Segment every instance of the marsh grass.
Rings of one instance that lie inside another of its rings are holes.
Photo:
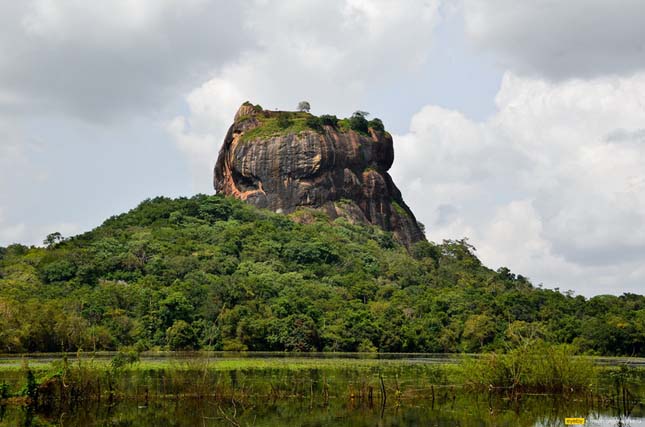
[[[275,401],[285,399],[305,399],[318,403],[340,398],[363,404],[371,404],[384,398],[379,379],[384,378],[385,392],[400,399],[410,397],[418,391],[447,381],[445,368],[420,363],[410,364],[395,360],[313,360],[308,358],[284,359],[216,359],[200,358],[185,360],[167,360],[139,361],[126,366],[105,360],[64,358],[54,362],[47,368],[39,366],[38,370],[29,370],[34,379],[32,389],[37,391],[36,404],[47,407],[68,407],[90,401],[134,399],[146,403],[152,400],[193,398],[244,402],[260,398]],[[13,386],[7,385],[7,390],[16,390],[24,383],[25,372],[21,371],[13,379]],[[24,394],[18,391],[14,395]]]
[[[612,367],[594,366],[592,359],[574,356],[570,347],[536,344],[515,349],[503,354],[490,354],[479,357],[465,357],[458,362],[437,364],[421,360],[373,359],[334,359],[299,357],[277,358],[255,358],[251,357],[213,358],[207,354],[202,357],[141,360],[137,357],[118,355],[111,360],[88,357],[63,358],[50,363],[13,369],[7,366],[0,368],[0,380],[3,396],[28,396],[30,404],[46,408],[68,408],[95,402],[135,401],[144,406],[156,401],[196,399],[226,404],[237,403],[292,401],[308,402],[309,406],[326,405],[331,401],[345,401],[353,407],[381,405],[400,405],[404,402],[425,398],[430,405],[453,400],[463,394],[509,395],[515,397],[525,393],[548,393],[560,396],[602,396],[605,402],[633,401],[635,394],[630,391],[643,382],[642,371]],[[600,389],[601,379],[605,379],[606,388]]]
[[[593,360],[589,357],[575,356],[574,348],[567,345],[552,345],[539,342],[529,345],[521,346],[503,354],[492,353],[476,359],[471,358],[464,361],[461,366],[462,383],[468,387],[479,390],[487,389],[504,391],[513,393],[522,392],[555,393],[571,393],[590,392],[598,389],[599,381],[600,367],[594,366]]]

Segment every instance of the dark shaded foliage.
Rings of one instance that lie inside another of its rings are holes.
[[[321,132],[323,129],[323,124],[321,118],[314,116],[309,116],[305,121],[306,126],[318,132]]]
[[[378,118],[371,119],[368,123],[369,128],[371,128],[376,131],[384,131],[385,129],[383,122]]]
[[[292,120],[289,113],[283,112],[277,116],[277,124],[280,128],[285,129],[292,125]]]
[[[330,115],[326,114],[327,115],[322,115],[319,117],[322,125],[325,125],[330,126],[334,128],[337,128],[339,119],[334,115]]]
[[[349,125],[352,130],[362,133],[367,134],[368,132],[368,122],[366,118],[366,113],[361,111],[356,111],[349,119]]]

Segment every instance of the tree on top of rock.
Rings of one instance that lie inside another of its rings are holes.
[[[366,134],[368,133],[368,122],[366,118],[370,113],[364,111],[360,111],[360,110],[353,113],[349,120],[350,129]]]
[[[298,108],[297,106],[298,111],[305,112],[309,112],[310,110],[310,103],[307,101],[302,101],[298,103]]]

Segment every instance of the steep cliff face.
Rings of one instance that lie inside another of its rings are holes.
[[[326,212],[331,218],[344,217],[353,222],[374,224],[393,232],[396,239],[407,246],[425,238],[412,212],[403,201],[401,194],[388,173],[394,159],[392,138],[387,132],[369,129],[367,134],[330,125],[322,125],[315,130],[306,126],[307,113],[292,113],[292,123],[275,128],[276,118],[286,113],[265,111],[244,103],[240,108],[220,150],[215,169],[214,184],[216,191],[239,198],[260,207],[283,213],[289,213],[300,207],[316,208]]]

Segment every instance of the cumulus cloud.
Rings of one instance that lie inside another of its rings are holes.
[[[78,234],[82,231],[82,227],[76,224],[63,222],[63,223],[46,224],[42,225],[40,224],[35,226],[26,224],[25,222],[12,222],[5,219],[3,213],[4,209],[0,208],[0,246],[7,246],[16,243],[31,245],[41,246],[45,237],[54,231],[58,231],[64,236],[68,237]]]
[[[239,50],[253,45],[244,31],[239,31],[246,2],[191,0],[121,0],[91,3],[75,0],[28,0],[17,2],[2,2],[0,8],[0,79],[0,112],[22,113],[43,112],[70,115],[93,121],[103,121],[163,109],[164,105],[215,67],[235,58]]]
[[[645,114],[645,73],[623,78],[609,77],[553,83],[506,73],[496,99],[497,111],[489,120],[479,123],[469,120],[459,113],[432,106],[425,107],[413,117],[409,133],[395,137],[396,160],[393,172],[411,206],[426,225],[430,239],[470,237],[484,260],[493,266],[504,265],[549,285],[567,287],[586,293],[606,292],[611,285],[637,292],[645,279],[639,262],[645,258],[645,173],[642,167],[645,157],[645,145],[640,142]]]
[[[57,230],[66,235],[76,234],[81,231],[81,227],[68,222],[51,223],[45,219],[44,223],[37,224],[26,221],[20,214],[23,207],[21,202],[24,184],[40,185],[47,176],[30,160],[33,156],[38,154],[41,148],[27,137],[19,126],[0,119],[0,245],[5,246],[13,243],[40,244],[46,234]],[[41,200],[29,200],[32,209],[42,209]]]
[[[555,80],[580,77],[587,78],[610,74],[628,74],[645,68],[645,8],[641,0],[578,0],[560,1],[546,0],[530,1],[496,0],[489,1],[465,0],[464,9],[467,33],[477,46],[494,51],[501,63],[517,72],[545,77]]]
[[[27,173],[34,172],[28,155],[36,148],[29,141],[21,131],[19,127],[0,117],[0,207],[4,204],[10,204],[16,195],[15,192],[20,183],[20,178],[22,173]]]
[[[198,191],[205,193],[213,193],[212,183],[214,162],[228,125],[232,120],[232,116],[245,98],[245,94],[230,82],[226,80],[214,78],[190,92],[186,99],[190,114],[177,116],[167,124],[167,129],[180,150],[190,161],[194,188]]]
[[[375,104],[385,108],[371,112],[384,119],[427,103],[411,120],[409,131],[395,137],[395,179],[420,220],[426,223],[430,239],[470,237],[485,262],[495,267],[505,265],[546,285],[572,288],[587,294],[625,290],[642,291],[645,269],[639,262],[645,255],[645,143],[644,6],[637,0],[592,0],[519,2],[508,0],[446,2],[439,0],[314,0],[310,1],[122,0],[89,3],[76,0],[24,0],[0,4],[0,184],[0,245],[16,241],[38,243],[52,230],[68,234],[87,227],[149,195],[186,193],[183,181],[192,172],[194,190],[211,194],[212,167],[236,108],[247,99],[266,108],[292,109],[300,100],[310,100],[313,113],[347,115]],[[467,102],[482,103],[483,92],[471,93],[459,78],[470,78],[480,87],[485,70],[482,61],[451,62],[453,49],[457,58],[471,58],[485,50],[507,70],[489,119],[478,123],[459,111],[440,107],[428,87],[446,87],[444,94],[454,91]],[[461,12],[468,37],[479,49],[467,53],[453,36],[461,33]],[[438,27],[444,55],[431,57]],[[178,152],[187,157],[191,171],[176,167]],[[72,208],[81,227],[65,223]],[[100,142],[84,149],[86,140]]]
[[[497,50],[516,72],[506,72],[495,101],[496,110],[486,122],[474,122],[459,112],[428,104],[412,118],[409,132],[395,137],[395,180],[402,185],[403,194],[434,240],[470,237],[486,263],[496,267],[506,265],[536,281],[589,294],[600,293],[620,282],[620,289],[636,291],[645,277],[636,260],[645,256],[645,177],[639,168],[645,148],[642,139],[644,75],[611,76],[634,68],[619,64],[609,71],[584,60],[584,51],[576,58],[595,72],[581,71],[568,64],[552,62],[549,43],[532,42],[539,29],[525,16],[536,16],[531,6],[510,4],[498,5],[504,16],[488,16],[494,8],[467,2],[464,6],[467,30],[473,39]],[[187,112],[177,116],[166,126],[179,148],[193,160],[197,189],[209,193],[213,161],[237,106],[246,99],[269,108],[291,109],[300,99],[310,100],[314,113],[348,114],[362,107],[368,92],[394,86],[426,60],[427,48],[442,11],[437,3],[410,2],[402,5],[376,1],[341,0],[303,3],[288,0],[275,5],[260,0],[246,13],[244,26],[260,43],[236,60],[218,69],[213,78],[190,91],[186,98]],[[545,18],[555,12],[554,31],[567,32],[568,13],[558,3],[540,9]],[[507,37],[526,40],[530,53],[501,49]],[[617,39],[612,37],[586,53],[591,57],[618,53],[610,49]],[[563,36],[559,47],[576,46],[575,35]],[[520,20],[520,24],[498,23],[500,19]]]
[[[426,60],[425,56],[438,16],[438,1],[407,0],[394,3],[384,0],[318,0],[305,3],[297,0],[282,1],[277,3],[258,0],[245,12],[244,27],[258,43],[258,47],[247,51],[238,60],[219,68],[214,77],[195,88],[186,97],[188,112],[172,119],[167,127],[180,149],[187,154],[194,167],[194,179],[197,191],[212,192],[211,177],[216,155],[237,108],[245,100],[261,104],[264,108],[294,109],[300,100],[309,100],[315,113],[351,114],[354,110],[365,108],[364,101],[369,92],[378,91],[383,84],[396,85],[406,73],[416,69]]]
[[[5,219],[4,213],[4,209],[0,208],[0,245],[7,245],[15,242],[19,242],[24,236],[25,231],[26,227],[24,223],[12,224],[8,223]]]

